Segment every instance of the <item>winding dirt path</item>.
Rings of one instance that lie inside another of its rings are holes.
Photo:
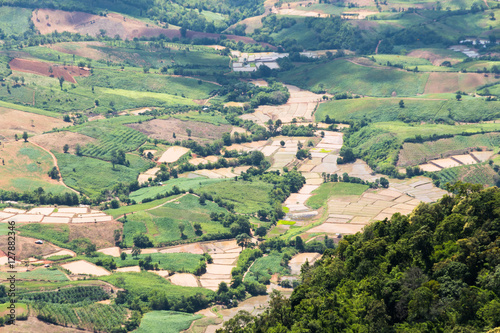
[[[379,45],[381,44],[382,40],[379,40],[375,50],[375,54],[378,54]]]
[[[32,144],[42,149],[51,155],[54,165],[57,169],[58,172],[60,176],[59,183],[68,189],[77,194],[79,194],[81,193],[68,186],[63,182],[63,179],[58,165],[57,160],[55,156],[51,151],[40,145],[31,141],[28,141]]]

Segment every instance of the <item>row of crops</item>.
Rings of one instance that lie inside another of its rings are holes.
[[[101,304],[97,304],[93,303],[82,305],[82,303],[74,304],[60,304],[41,302],[36,302],[31,304],[31,308],[39,319],[47,322],[64,326],[74,327],[80,329],[86,329],[90,331],[98,331],[109,332],[123,323],[127,314],[127,310],[123,306],[114,304],[113,305]]]
[[[462,180],[460,181],[476,184],[483,184],[489,186],[495,186],[500,178],[498,175],[489,164],[478,164],[480,165],[463,166],[445,169],[437,173],[440,181],[443,185],[447,183],[453,184],[457,181]]]
[[[98,144],[87,144],[82,150],[82,154],[86,156],[95,157],[106,160],[111,160],[113,154],[120,150],[127,152],[135,150],[147,140],[147,136],[140,132],[124,126],[122,126],[113,128],[110,132],[107,128],[102,128],[100,129],[95,127],[83,128],[78,132],[98,139]]]
[[[88,301],[92,302],[104,300],[109,298],[109,296],[101,287],[97,286],[77,286],[79,287],[65,288],[58,291],[38,292],[25,294],[21,296],[21,299],[25,301],[32,301],[56,303],[76,303],[84,301]]]

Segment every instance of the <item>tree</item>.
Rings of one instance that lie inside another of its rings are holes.
[[[137,259],[137,258],[141,253],[141,249],[136,246],[135,245],[132,249],[131,253],[133,257]]]
[[[181,234],[181,237],[182,239],[185,235],[183,233],[185,229],[185,225],[183,224],[179,224],[178,227]]]
[[[121,252],[120,256],[121,260],[125,260],[127,257],[127,253],[125,252]]]
[[[75,154],[78,156],[82,156],[81,148],[80,144],[77,144],[75,148]]]
[[[221,294],[226,293],[230,290],[229,289],[226,282],[225,283],[224,281],[220,283],[218,287],[217,294]]]
[[[24,130],[22,137],[26,143],[27,141],[28,143],[28,133],[25,131]]]
[[[192,132],[191,129],[187,128],[186,127],[186,132],[189,138],[190,137],[191,137]]]
[[[251,238],[248,234],[244,233],[243,233],[236,236],[236,240],[239,247],[240,245],[242,248],[243,249],[249,245]]]
[[[147,235],[143,234],[138,234],[133,237],[134,246],[141,248],[153,247],[153,244]]]
[[[59,180],[60,178],[59,172],[56,166],[54,166],[48,173],[48,174],[50,178],[55,180]]]
[[[457,101],[461,101],[462,97],[460,93],[457,93],[456,95],[456,99]]]
[[[281,147],[284,147],[285,146],[285,142],[286,141],[282,140],[280,142]]]
[[[89,257],[94,256],[96,251],[96,245],[92,243],[91,243],[86,247],[85,251],[85,255]]]
[[[255,231],[255,235],[262,238],[263,237],[267,234],[267,229],[264,227],[262,226],[258,228]]]
[[[399,101],[399,106],[400,108],[404,108],[405,106],[404,101],[402,100]]]
[[[193,226],[195,230],[195,234],[199,236],[202,235],[203,231],[202,233],[202,227],[200,223],[194,223]]]
[[[295,239],[295,247],[298,251],[303,252],[305,248],[304,245],[304,243],[301,237],[297,236]]]
[[[65,80],[63,76],[61,76],[58,78],[61,90],[63,90],[63,84]]]
[[[63,147],[63,152],[66,153],[67,153],[69,149],[69,145],[67,144],[66,143]]]

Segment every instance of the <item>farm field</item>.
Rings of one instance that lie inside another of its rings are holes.
[[[154,244],[176,241],[183,239],[193,239],[197,237],[193,224],[199,223],[204,234],[215,234],[229,231],[219,223],[210,220],[210,212],[225,212],[227,211],[212,202],[208,202],[204,205],[200,205],[198,198],[193,195],[189,194],[179,198],[179,199],[165,204],[158,208],[127,215],[127,220],[124,224],[123,232],[125,241],[128,245],[132,246],[133,237],[138,233],[144,233],[149,237]],[[179,225],[184,227],[183,233],[184,237],[181,236]]]
[[[421,331],[446,329],[485,332],[498,326],[498,293],[494,286],[495,268],[496,188],[500,183],[500,45],[500,6],[494,1],[456,0],[401,0],[344,2],[283,0],[247,1],[219,0],[149,1],[3,0],[0,9],[0,280],[10,280],[11,229],[15,229],[16,283],[19,310],[28,319],[7,327],[0,318],[0,332],[166,332],[179,333],[319,331],[333,327],[341,331]],[[482,261],[463,254],[465,243]],[[462,302],[474,298],[473,312]],[[0,304],[0,316],[8,311],[5,304]]]
[[[490,103],[481,98],[470,98],[460,101],[456,101],[455,96],[441,95],[426,98],[423,96],[418,98],[365,98],[331,101],[320,104],[315,115],[316,121],[323,121],[327,115],[332,119],[339,121],[360,120],[367,116],[373,122],[397,121],[412,122],[419,122],[423,121],[428,122],[477,122],[500,118],[500,107],[495,103]],[[403,109],[399,104],[402,99],[404,105]]]
[[[218,126],[201,122],[192,121],[185,121],[172,118],[168,119],[156,119],[140,124],[128,124],[128,126],[153,138],[165,140],[172,142],[186,140],[190,138],[197,142],[205,143],[222,138],[222,134],[231,132],[232,126],[228,125],[220,125]]]
[[[206,193],[230,202],[235,205],[235,211],[246,214],[247,213],[253,213],[260,209],[269,207],[269,192],[272,188],[271,184],[260,182],[247,183],[242,181],[225,181],[203,186],[196,190],[195,193],[199,194]]]
[[[377,69],[360,65],[344,60],[336,60],[320,65],[305,65],[298,67],[279,76],[280,79],[289,84],[295,85],[303,89],[314,91],[325,91],[332,94],[346,92],[363,95],[372,96],[389,96],[393,95],[402,96],[410,96],[423,93],[429,74],[423,73],[413,73],[405,72],[393,69]]]
[[[157,332],[161,331],[167,333],[176,333],[180,332],[189,328],[192,322],[196,320],[201,318],[202,316],[198,315],[188,314],[180,312],[168,311],[154,311],[146,314],[142,320],[139,328],[134,332],[140,333]]]
[[[452,155],[466,153],[478,147],[492,149],[498,147],[500,138],[500,133],[488,133],[469,136],[465,136],[457,135],[452,138],[442,139],[436,141],[420,143],[403,143],[403,149],[399,152],[398,166],[411,166],[423,163],[429,160],[446,157]]]
[[[63,193],[69,191],[59,182],[50,178],[47,173],[55,166],[52,158],[49,153],[29,142],[25,142],[21,140],[3,144],[0,149],[0,159],[2,164],[0,166],[0,187],[5,190],[32,191],[41,186],[47,192],[51,192],[55,194]]]

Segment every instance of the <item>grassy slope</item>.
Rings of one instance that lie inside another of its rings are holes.
[[[330,93],[350,92],[352,93],[371,96],[390,96],[394,91],[399,96],[410,96],[423,93],[428,74],[424,73],[414,73],[393,69],[377,69],[354,64],[344,59],[340,59],[323,63],[319,63],[303,65],[292,70],[280,74],[279,78],[286,83],[293,84],[305,89],[316,91],[325,90]]]
[[[177,333],[182,331],[188,329],[193,321],[203,317],[200,315],[189,314],[180,312],[170,311],[153,311],[145,314],[141,321],[140,327],[134,332],[139,333],[160,332],[167,333]]]
[[[259,181],[252,182],[238,181],[227,181],[204,186],[194,192],[199,193],[197,194],[208,193],[215,197],[219,197],[232,203],[235,205],[235,210],[241,213],[254,213],[260,209],[265,209],[269,207],[269,191],[273,188],[273,184],[266,183]]]
[[[314,194],[306,201],[306,205],[313,209],[317,209],[325,205],[330,197],[335,196],[356,195],[360,195],[369,188],[367,185],[356,184],[346,183],[337,183],[331,182],[329,183],[324,183],[318,188],[312,192]]]
[[[438,100],[413,99],[397,98],[361,98],[357,99],[339,100],[320,104],[315,115],[316,122],[324,120],[327,115],[331,118],[341,121],[352,120],[359,120],[366,117],[373,122],[394,121],[398,120],[413,121],[431,121],[442,120],[468,122],[476,122],[482,120],[487,120],[500,118],[500,104],[491,102],[487,102],[482,98],[473,98],[456,101],[456,99]],[[399,105],[399,100],[403,100],[405,107],[401,108]]]

